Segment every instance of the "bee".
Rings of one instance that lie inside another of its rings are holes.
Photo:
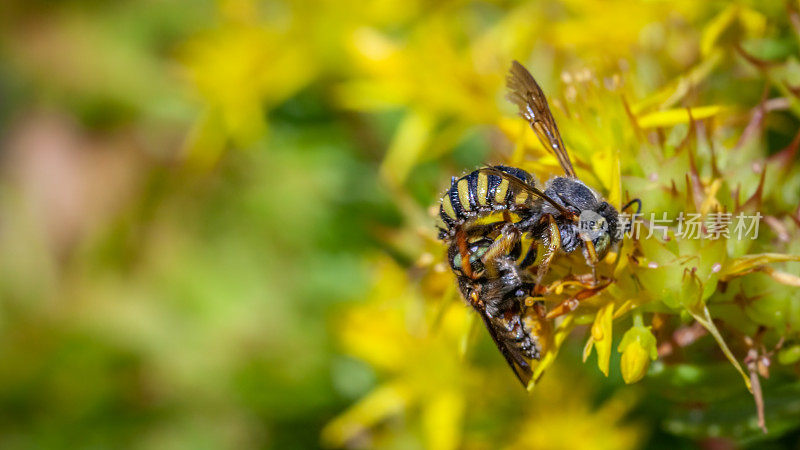
[[[518,107],[520,116],[528,121],[543,145],[554,153],[565,175],[552,178],[542,186],[536,178],[522,169],[500,165],[480,168],[460,178],[453,177],[450,188],[442,195],[438,218],[439,237],[448,247],[448,260],[464,299],[481,317],[492,339],[522,384],[527,387],[532,377],[531,360],[539,360],[543,347],[525,319],[530,312],[524,300],[543,293],[542,281],[557,254],[567,254],[580,251],[592,273],[581,277],[583,289],[547,313],[541,301],[533,303],[534,312],[542,319],[551,319],[575,309],[580,301],[596,294],[609,284],[597,279],[596,265],[621,238],[619,212],[595,191],[578,179],[543,92],[531,74],[518,61],[513,61],[507,80],[508,99]],[[626,205],[623,210],[636,202],[641,209],[641,202],[636,199]]]

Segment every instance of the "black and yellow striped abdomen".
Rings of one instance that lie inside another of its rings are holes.
[[[455,232],[455,228],[470,220],[481,219],[490,223],[494,220],[499,222],[504,220],[501,214],[493,213],[505,211],[514,211],[525,215],[524,207],[530,204],[529,193],[518,189],[509,179],[498,174],[488,174],[480,169],[458,179],[454,178],[449,190],[442,196],[437,225],[440,231],[440,238],[452,237]],[[493,167],[504,174],[508,174],[527,183],[533,183],[534,179],[530,174],[520,169],[504,166]],[[515,215],[516,220],[520,220],[520,215]]]

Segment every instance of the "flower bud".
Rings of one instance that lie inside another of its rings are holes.
[[[649,366],[650,360],[655,360],[657,356],[656,340],[650,331],[648,327],[640,326],[632,326],[625,334],[618,347],[618,351],[622,353],[621,362],[621,371],[625,383],[630,384],[638,381],[642,379],[646,373]]]

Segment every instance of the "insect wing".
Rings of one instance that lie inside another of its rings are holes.
[[[561,213],[566,217],[572,217],[574,214],[561,205],[537,188],[527,183],[513,175],[493,167],[486,167],[479,170],[488,174],[497,176],[505,179],[516,188],[529,193],[531,198],[539,198],[548,202]]]
[[[531,126],[544,146],[554,153],[565,173],[572,178],[577,177],[559,132],[555,121],[549,108],[545,95],[532,75],[518,61],[514,61],[507,77],[507,87],[509,91],[506,98],[518,106],[520,115],[529,122]]]
[[[481,311],[481,316],[488,331],[494,342],[517,377],[524,387],[527,387],[532,377],[532,371],[530,365],[522,354],[501,337],[502,330],[498,328],[503,325],[497,323],[483,311]]]

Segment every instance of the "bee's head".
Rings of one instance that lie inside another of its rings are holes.
[[[619,223],[617,210],[607,202],[602,202],[598,207],[597,211],[605,223],[605,232],[601,233],[599,237],[593,241],[597,253],[600,258],[604,257],[612,245],[619,241],[618,225]]]
[[[598,259],[602,259],[615,242],[619,241],[618,232],[618,213],[616,209],[607,202],[599,202],[595,208],[589,210],[585,210],[581,213],[579,221],[580,233],[583,238],[591,241],[593,245]]]
[[[580,217],[580,226],[582,235],[587,238],[591,239],[598,259],[602,259],[613,245],[620,241],[623,234],[630,231],[631,223],[629,220],[627,227],[624,223],[620,223],[619,214],[617,210],[606,201],[598,203],[597,207],[591,210],[584,211]],[[636,214],[641,213],[641,200],[635,199],[625,205],[622,209],[623,212],[635,203],[637,206]]]

